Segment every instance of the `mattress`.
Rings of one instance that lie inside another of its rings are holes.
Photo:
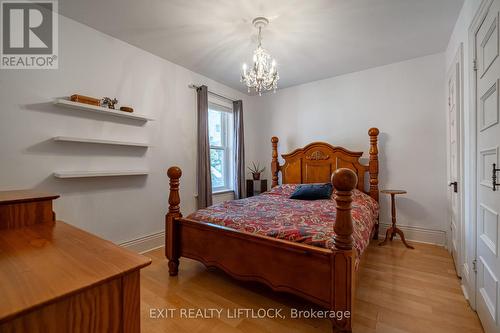
[[[189,219],[220,225],[240,231],[273,237],[289,241],[303,243],[324,248],[334,248],[333,238],[335,234],[333,230],[336,218],[335,202],[333,198],[313,201],[299,200],[289,198],[295,189],[297,185],[293,184],[285,184],[274,188],[269,191],[256,196],[244,199],[228,201],[200,210],[188,216]],[[377,202],[364,193],[356,189],[353,192],[352,212],[353,224],[353,246],[357,253],[357,258],[360,258],[370,241],[371,232],[378,216],[379,207]]]

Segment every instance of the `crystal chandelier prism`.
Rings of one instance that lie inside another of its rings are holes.
[[[247,68],[247,64],[243,64],[243,69],[241,77],[241,82],[247,86],[249,94],[252,89],[261,96],[264,91],[274,90],[276,92],[279,75],[277,69],[276,61],[271,56],[262,46],[262,28],[268,25],[269,20],[263,17],[257,17],[251,22],[258,30],[258,46],[253,55],[253,64],[251,68]]]

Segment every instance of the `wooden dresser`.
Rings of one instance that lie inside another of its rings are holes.
[[[32,191],[0,191],[0,332],[100,332],[140,332],[140,269],[150,264],[150,259],[127,250],[75,227],[60,221],[56,222],[52,207],[52,201],[60,196]]]

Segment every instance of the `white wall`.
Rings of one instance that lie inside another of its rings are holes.
[[[74,21],[60,16],[60,61],[58,70],[0,70],[0,190],[36,188],[61,194],[54,206],[59,218],[116,242],[123,242],[164,230],[164,215],[167,209],[168,183],[165,169],[174,164],[179,165],[183,171],[181,182],[181,207],[184,214],[194,211],[196,126],[195,118],[196,102],[195,91],[188,88],[188,83],[207,84],[211,89],[231,97],[244,99],[245,112],[250,112],[251,107],[247,96],[190,71]],[[100,97],[105,96],[117,97],[121,104],[133,106],[137,112],[156,119],[142,126],[136,122],[107,117],[93,113],[75,112],[53,106],[51,102],[54,97],[68,96],[74,93]],[[51,174],[56,170],[136,169],[147,168],[151,170],[149,177],[129,177],[64,180],[55,179]],[[134,148],[51,142],[51,137],[60,135],[149,142],[154,146],[147,151]]]
[[[181,206],[184,214],[194,210],[196,143],[195,92],[186,86],[191,83],[204,84],[225,95],[244,99],[247,162],[258,161],[270,165],[270,136],[280,136],[280,152],[284,153],[315,140],[320,140],[366,152],[368,148],[367,128],[375,125],[381,129],[380,142],[381,188],[400,187],[408,190],[408,195],[397,201],[400,224],[444,231],[446,224],[446,194],[444,88],[445,55],[439,54],[381,67],[281,90],[275,95],[249,97],[202,76],[64,17],[60,17],[60,68],[56,70],[0,70],[0,145],[1,157],[0,189],[36,188],[62,194],[55,206],[58,218],[119,243],[162,231],[168,193],[166,167],[179,164],[184,173],[181,182]],[[134,106],[135,111],[157,119],[142,126],[135,122],[57,108],[50,103],[54,97],[68,96],[74,93],[96,96],[116,96],[122,104]],[[51,174],[56,170],[136,169],[147,168],[151,170],[149,177],[134,177],[64,180],[55,179]],[[148,150],[107,146],[68,144],[51,142],[51,137],[65,135],[134,141],[148,141],[154,146]],[[382,223],[389,223],[387,197],[382,196]],[[270,179],[269,166],[264,174]]]
[[[280,138],[279,153],[285,153],[314,141],[325,141],[332,144],[367,153],[369,146],[368,129],[374,126],[380,128],[380,188],[401,188],[407,190],[408,194],[397,199],[399,224],[434,230],[445,230],[447,224],[446,207],[446,180],[445,115],[442,111],[445,107],[445,57],[443,53],[411,60],[284,89],[255,100],[254,111],[247,122],[247,131],[256,131],[252,142],[247,141],[247,161],[256,160],[270,164],[271,156],[270,139],[274,134]],[[381,223],[390,223],[388,196],[381,194]]]

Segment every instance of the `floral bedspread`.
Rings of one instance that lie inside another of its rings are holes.
[[[260,195],[249,198],[224,202],[198,211],[187,217],[191,219],[211,223],[246,232],[259,234],[295,242],[299,242],[325,248],[334,248],[333,239],[334,233],[333,228],[336,218],[335,202],[333,199],[309,201],[289,199],[297,184],[284,184]],[[372,229],[378,216],[378,203],[369,196],[357,189],[353,191],[352,214],[354,227],[353,240],[359,258],[369,243]]]

